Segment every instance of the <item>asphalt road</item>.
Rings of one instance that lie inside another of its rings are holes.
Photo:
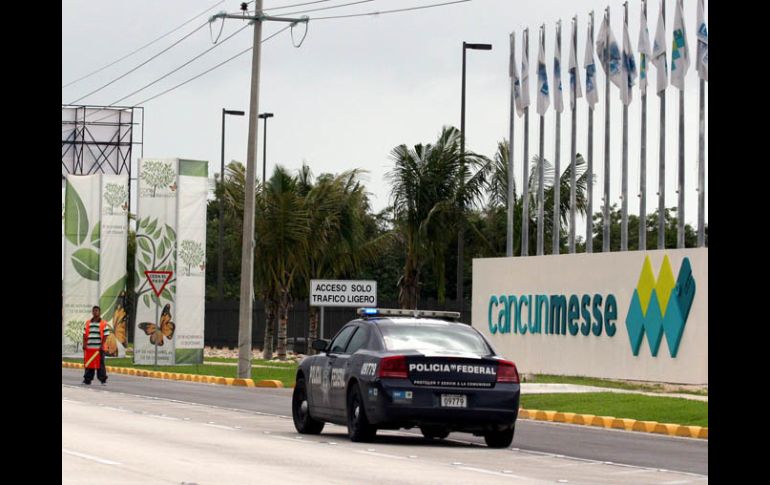
[[[93,467],[134,468],[113,450],[128,450],[137,464],[146,456],[150,468],[163,469],[165,452],[179,463],[221,463],[222,470],[206,467],[196,472],[200,483],[253,483],[246,479],[250,462],[227,441],[237,433],[252,452],[268,438],[270,453],[298,453],[306,460],[308,479],[319,479],[312,467],[318,466],[330,472],[329,483],[344,483],[361,480],[352,478],[349,452],[364,453],[355,462],[388,469],[381,483],[426,483],[424,472],[429,469],[430,481],[437,483],[497,481],[501,480],[548,481],[566,480],[570,483],[689,483],[708,480],[708,441],[525,420],[518,421],[512,450],[494,450],[484,447],[482,438],[456,432],[443,442],[428,442],[416,431],[381,431],[373,444],[359,444],[348,441],[344,427],[328,425],[320,436],[300,436],[294,431],[290,416],[290,389],[247,388],[111,375],[107,386],[81,386],[82,370],[62,368],[62,435],[63,483],[86,483]],[[97,433],[102,441],[113,435],[120,436],[119,443],[108,442],[96,447],[78,448],[78,436],[92,434],[94,430],[114,426],[115,430]],[[322,447],[324,459],[318,463],[305,457],[302,450],[311,443]],[[168,479],[149,471],[142,483],[180,483],[178,472]],[[217,444],[203,450],[197,443],[202,428],[204,437],[217,435]],[[142,472],[125,474],[127,482],[113,481],[108,483],[136,483]],[[398,464],[398,474],[392,466],[393,456],[404,458],[409,465]],[[278,458],[268,454],[260,457],[271,463]],[[294,463],[293,473],[292,478],[303,477]],[[280,467],[275,470],[276,477],[286,472]],[[80,455],[96,455],[97,461]],[[98,460],[123,464],[110,465]],[[152,476],[164,481],[148,480]],[[282,449],[288,442],[291,449]]]

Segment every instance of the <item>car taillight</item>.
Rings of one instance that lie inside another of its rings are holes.
[[[405,356],[389,356],[382,359],[380,363],[379,378],[401,378],[405,379],[408,378],[406,358]]]
[[[503,360],[498,361],[497,382],[514,383],[518,383],[520,382],[518,373],[514,362]]]

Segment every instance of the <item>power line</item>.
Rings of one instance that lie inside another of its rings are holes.
[[[162,80],[185,67],[206,54],[212,50],[226,42],[245,29],[251,26],[250,24],[246,24],[241,28],[230,35],[221,41],[215,44],[198,55],[192,58],[183,64],[155,80],[110,104],[107,106],[112,106],[140,92]]]
[[[253,49],[253,47],[249,47],[222,62],[203,72],[156,95],[133,104],[133,106],[140,106],[144,104],[168,93],[180,87],[209,73],[227,63],[237,58]],[[287,25],[287,26],[262,40],[261,43],[264,43],[276,36],[289,29],[292,25]],[[109,115],[105,117],[91,122],[95,123],[103,120],[112,115]],[[99,113],[97,112],[93,113],[94,114]]]
[[[109,86],[115,82],[130,74],[159,56],[166,52],[206,26],[209,22],[205,22],[195,29],[165,49],[141,63],[125,73],[110,81],[108,83],[73,101],[67,104],[74,104],[89,96],[96,93]]]
[[[88,74],[61,86],[65,88],[91,76],[121,61],[142,50],[160,40],[175,32],[206,13],[213,8],[222,3],[224,3],[224,0],[220,0],[197,15],[170,31],[131,52],[108,64]]]
[[[344,15],[311,18],[310,20],[322,20],[357,17],[382,15],[385,14],[403,12],[417,10],[431,8],[448,5],[468,2],[473,0],[457,0],[453,1],[422,6],[399,9],[372,12],[368,13]]]
[[[329,0],[317,0],[313,1],[291,5],[287,5],[276,7],[272,7],[264,10],[268,11],[272,11],[281,9],[290,8],[308,5],[328,2]],[[251,2],[247,2],[249,3],[253,3],[253,1]]]
[[[327,7],[318,8],[300,11],[286,13],[281,15],[294,15],[303,13],[307,13],[339,8],[358,4],[365,3],[369,3],[375,0],[359,0],[344,4],[340,4]]]

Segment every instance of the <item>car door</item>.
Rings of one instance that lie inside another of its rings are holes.
[[[327,354],[326,365],[322,376],[321,395],[321,401],[327,412],[336,418],[344,417],[344,398],[341,405],[339,397],[340,387],[344,395],[344,388],[346,363],[349,362],[349,356],[345,354],[346,347],[351,337],[357,329],[357,325],[349,324],[341,329],[330,344]]]

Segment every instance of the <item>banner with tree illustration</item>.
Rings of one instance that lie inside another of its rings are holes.
[[[137,308],[134,361],[138,364],[153,364],[157,361],[158,365],[203,363],[203,338],[204,334],[206,205],[208,189],[208,162],[176,159],[142,159],[139,170],[137,245],[135,269]],[[150,283],[147,272],[155,279]]]
[[[176,228],[177,182],[178,159],[141,159],[139,165],[136,242],[135,268],[136,308],[136,325],[134,331],[134,363],[141,364],[175,365],[175,328],[174,317],[177,310],[175,301],[176,285],[176,247],[177,243]],[[148,280],[146,271],[171,271],[170,278],[155,287]],[[160,294],[156,295],[156,288]]]
[[[203,364],[205,293],[206,208],[208,188],[208,161],[179,160],[178,204],[177,223],[178,227],[177,264],[177,288],[176,299],[177,303],[176,354],[176,363]]]
[[[63,218],[64,230],[62,279],[63,283],[62,355],[79,354],[82,350],[82,337],[93,306],[98,304],[102,310],[102,316],[114,329],[107,343],[109,352],[114,355],[124,355],[127,342],[125,335],[126,314],[125,303],[127,233],[128,175],[89,175],[68,175],[65,181]]]

